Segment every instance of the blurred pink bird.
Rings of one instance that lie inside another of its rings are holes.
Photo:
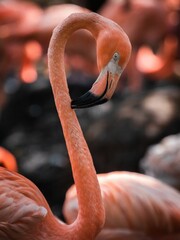
[[[113,240],[117,239],[150,240],[154,239],[158,240],[163,239],[176,240],[180,239],[180,196],[179,192],[157,180],[151,177],[137,173],[123,172],[113,172],[105,174],[99,174],[98,177],[105,209],[105,214],[106,218],[103,230],[99,234],[96,239],[99,240],[105,240],[109,239]],[[71,223],[76,219],[78,211],[78,203],[75,185],[73,185],[67,192],[63,208],[63,212],[67,223]]]

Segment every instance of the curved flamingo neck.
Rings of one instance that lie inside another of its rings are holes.
[[[93,239],[100,230],[104,222],[104,210],[99,185],[94,167],[92,158],[75,113],[71,108],[71,101],[67,84],[64,63],[64,51],[66,43],[70,35],[75,31],[82,28],[85,28],[91,31],[96,38],[99,30],[94,25],[91,14],[84,14],[78,15],[74,14],[62,25],[57,27],[54,31],[49,45],[48,56],[49,74],[57,110],[61,123],[67,147],[72,168],[73,175],[77,191],[79,206],[79,214],[77,219],[73,225],[73,239]]]

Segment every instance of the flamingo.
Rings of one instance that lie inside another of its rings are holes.
[[[2,0],[0,3],[0,38],[1,44],[0,48],[1,56],[0,70],[1,80],[1,95],[4,94],[4,84],[8,73],[12,71],[19,74],[18,75],[23,82],[29,83],[34,81],[37,79],[37,75],[36,64],[42,55],[42,49],[39,43],[33,39],[32,35],[39,24],[43,14],[43,10],[34,3],[15,0]],[[4,103],[6,99],[2,99],[0,102]]]
[[[102,196],[105,208],[106,217],[104,227],[96,239],[100,240],[103,239],[124,239],[166,239],[179,239],[180,235],[180,195],[177,191],[154,178],[137,173],[132,173],[123,171],[118,173],[118,171],[104,174],[98,174],[98,178],[102,193]],[[76,188],[73,184],[67,191],[63,209],[63,211],[66,221],[71,224],[77,216],[78,208],[78,203],[76,195]]]
[[[147,151],[145,155],[141,161],[140,164],[141,167],[145,173],[146,174],[154,177],[161,180],[162,181],[179,190],[180,190],[180,167],[179,169],[180,163],[180,150],[179,146],[180,142],[180,134],[177,134],[173,135],[169,135],[165,137],[157,144],[150,146]]]
[[[33,3],[29,3],[15,0],[10,0],[6,1],[2,1],[2,5],[0,2],[0,38],[2,42],[0,50],[3,57],[0,69],[0,73],[4,79],[6,75],[11,69],[16,70],[21,80],[26,83],[37,81],[37,62],[44,57],[44,53],[46,53],[52,32],[56,25],[61,22],[72,13],[77,12],[81,12],[86,13],[91,12],[87,9],[73,4],[61,4],[53,6],[50,6],[42,10],[40,7]],[[95,41],[89,32],[83,29],[81,29],[73,34],[66,45],[66,67],[67,71],[72,68],[80,70],[94,76],[98,76],[98,70],[96,64],[96,60]],[[88,47],[89,51],[86,51]]]
[[[175,68],[175,60],[178,47],[178,42],[176,37],[174,36],[167,36],[162,45],[162,49],[160,49],[160,53],[156,54],[154,54],[152,50],[147,46],[141,46],[138,51],[137,53],[136,64],[137,69],[144,75],[150,76],[152,78],[157,80],[166,79],[171,76]]]
[[[42,194],[36,186],[28,179],[17,173],[0,168],[0,240],[14,240],[18,239],[29,240],[35,239],[39,240],[43,239],[54,240],[66,239],[81,240],[93,240],[103,226],[104,222],[104,206],[102,200],[101,193],[92,158],[75,113],[74,108],[81,108],[93,106],[105,102],[111,98],[121,74],[129,59],[131,51],[131,45],[127,36],[123,30],[115,23],[95,13],[84,14],[77,13],[69,16],[62,25],[57,26],[54,31],[49,45],[48,56],[49,74],[56,107],[61,123],[72,168],[73,175],[78,194],[77,193],[80,208],[77,218],[73,224],[67,225],[60,221],[53,215],[47,202]],[[100,75],[88,93],[72,101],[69,95],[63,60],[65,47],[68,38],[75,30],[84,28],[90,31],[96,40],[97,46],[98,65],[101,70]]]
[[[17,171],[18,169],[16,160],[12,153],[11,153],[6,149],[2,147],[0,147],[0,166],[2,166],[6,168],[11,171]]]
[[[14,0],[2,0],[0,3],[0,39],[5,39],[7,42],[7,39],[12,39],[12,38],[16,39],[20,37],[25,37],[28,35],[33,34],[38,25],[43,13],[43,10],[34,3],[30,2]]]

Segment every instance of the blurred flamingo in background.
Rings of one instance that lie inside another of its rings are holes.
[[[1,84],[3,89],[3,79],[7,78],[7,73],[14,71],[23,82],[27,83],[31,83],[37,80],[38,75],[37,68],[37,63],[41,61],[42,63],[46,54],[50,38],[54,27],[72,13],[79,12],[86,13],[91,12],[87,9],[73,4],[63,4],[47,7],[44,10],[35,4],[13,0],[0,2],[0,11],[1,15],[0,20],[0,38],[2,41],[2,45],[0,49],[3,60],[1,63],[0,75],[2,76]],[[95,41],[90,32],[82,29],[74,33],[70,37],[66,46],[66,64],[65,66],[68,73],[72,68],[79,71],[85,72],[93,76],[98,76],[98,71],[96,61]],[[44,64],[46,66],[46,60]]]
[[[180,190],[180,147],[179,149],[180,143],[180,134],[176,134],[178,135],[170,135],[164,138],[157,144],[149,147],[149,148],[140,163],[141,167],[145,173],[146,174],[155,177],[177,189]]]
[[[128,35],[135,48],[139,46],[144,43],[149,43],[151,46],[155,44],[160,41],[167,30],[166,16],[167,10],[165,4],[161,1],[156,0],[154,1],[148,0],[150,1],[132,0],[119,1],[113,0],[109,0],[99,9],[98,13],[114,21],[122,27]],[[161,11],[161,14],[158,13]]]
[[[179,59],[180,45],[180,39],[179,41],[180,34],[179,30],[180,26],[180,16],[179,1],[175,0],[174,1],[168,0],[166,2],[168,10],[166,20],[167,18],[167,32],[163,39],[160,43],[158,49],[154,52],[149,46],[145,45],[140,47],[137,54],[136,66],[140,73],[147,77],[151,78],[153,80],[157,80],[170,79],[171,82],[173,78],[180,76],[179,67],[180,63]]]
[[[37,79],[37,75],[36,64],[42,55],[41,52],[42,52],[40,44],[31,37],[37,27],[41,17],[43,10],[35,4],[29,2],[10,0],[4,1],[4,0],[0,2],[0,36],[1,44],[0,48],[1,56],[2,61],[0,63],[0,67],[1,85],[0,89],[2,93],[1,96],[4,95],[4,84],[8,75],[13,73],[17,76],[24,82],[32,82]],[[5,101],[3,98],[0,102],[1,105],[3,105]]]
[[[38,25],[41,17],[43,13],[43,10],[34,3],[28,1],[10,0],[2,0],[0,3],[0,39],[12,39],[12,37],[15,39],[21,37],[25,37],[30,34],[34,32]]]
[[[153,178],[138,173],[122,172],[113,172],[105,174],[99,174],[98,178],[101,190],[105,208],[105,212],[106,218],[104,228],[97,238],[98,239],[106,239],[105,233],[109,234],[109,239],[114,239],[113,236],[118,236],[120,240],[123,237],[128,237],[124,239],[167,239],[164,237],[169,237],[169,239],[179,239],[180,235],[180,194],[172,188]],[[67,191],[63,208],[63,212],[66,220],[68,223],[72,223],[76,219],[78,211],[78,204],[75,184]]]
[[[131,45],[127,36],[121,28],[113,22],[94,13],[88,14],[74,14],[65,20],[63,24],[58,26],[54,31],[49,45],[48,58],[50,78],[56,106],[61,123],[71,163],[74,180],[77,188],[79,205],[80,206],[77,220],[71,225],[66,225],[55,218],[42,194],[33,183],[19,174],[8,171],[4,168],[0,168],[0,198],[1,202],[0,219],[0,238],[4,240],[17,239],[42,239],[46,238],[51,239],[77,239],[79,240],[94,239],[104,224],[104,209],[100,190],[91,155],[83,135],[74,110],[71,108],[82,108],[91,106],[105,102],[113,96],[119,78],[129,59],[131,50]],[[64,66],[64,51],[67,40],[74,31],[82,28],[89,30],[93,35],[97,42],[97,47],[98,65],[101,70],[99,77],[89,92],[75,100],[71,101],[68,91]]]
[[[161,46],[161,49],[159,49],[159,53],[155,54],[153,53],[152,49],[148,46],[141,46],[138,51],[137,53],[136,64],[137,69],[143,74],[157,80],[160,80],[165,79],[171,76],[174,70],[175,66],[175,59],[178,46],[178,42],[176,38],[172,36],[170,37],[166,37],[166,38]]]
[[[104,16],[109,18],[118,23],[125,31],[128,35],[132,43],[133,47],[132,56],[126,70],[128,76],[127,85],[130,90],[139,90],[144,86],[143,79],[148,77],[153,80],[157,80],[161,81],[170,79],[170,82],[177,73],[179,78],[179,61],[177,61],[179,58],[179,26],[180,22],[179,5],[179,1],[175,0],[159,1],[150,1],[128,0],[123,1],[109,0],[100,8],[99,13]]]
[[[2,166],[6,168],[11,171],[17,171],[18,169],[16,159],[13,154],[9,152],[9,151],[2,147],[0,147],[0,166]]]

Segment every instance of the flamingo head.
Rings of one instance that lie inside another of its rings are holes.
[[[119,26],[112,22],[112,28],[106,30],[105,28],[98,34],[97,41],[97,60],[98,68],[100,69],[100,73],[97,79],[92,86],[92,87],[88,92],[76,99],[72,101],[71,106],[73,108],[85,108],[101,104],[111,99],[116,88],[121,75],[128,62],[131,52],[131,45],[129,39],[123,30]]]

